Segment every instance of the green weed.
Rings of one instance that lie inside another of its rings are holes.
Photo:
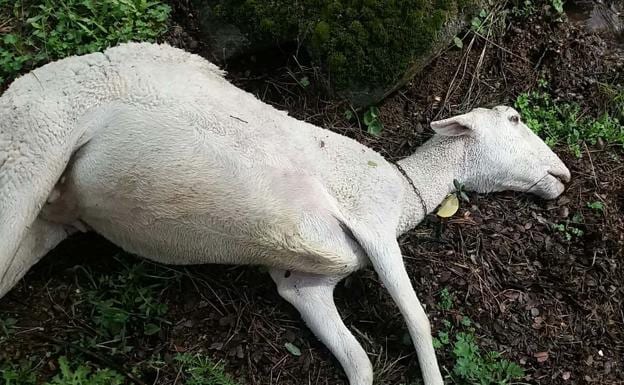
[[[185,354],[177,354],[175,357],[175,361],[180,365],[179,371],[186,379],[185,385],[238,385],[237,382],[226,375],[222,365],[213,363],[209,358],[196,354],[183,353]]]
[[[368,133],[375,136],[379,136],[383,128],[382,124],[379,117],[381,113],[377,107],[371,106],[366,112],[363,117],[364,124],[366,125]]]
[[[488,14],[486,10],[485,9],[481,9],[479,14],[472,19],[471,22],[471,29],[477,33],[481,33],[484,28],[484,25],[488,16]]]
[[[434,339],[434,346],[436,349],[445,348],[452,348],[452,352],[455,363],[451,374],[456,384],[485,385],[506,385],[524,376],[524,371],[520,366],[505,359],[497,352],[492,352],[482,353],[476,341],[474,330],[470,328],[466,331],[458,331],[453,328],[450,322],[446,321],[444,330],[440,331]],[[466,316],[462,322],[462,326],[469,327],[472,323]]]
[[[606,112],[596,118],[585,114],[577,103],[555,102],[550,95],[544,92],[531,92],[522,94],[518,97],[515,104],[527,125],[537,134],[544,138],[548,146],[567,145],[577,157],[581,157],[581,147],[583,142],[594,144],[600,141],[605,143],[624,147],[624,124],[617,118]]]
[[[433,339],[434,348],[439,349],[451,350],[455,362],[450,374],[455,384],[482,385],[508,385],[512,381],[524,377],[524,371],[520,366],[505,359],[497,352],[482,352],[477,344],[472,320],[466,316],[462,316],[456,328],[450,320],[443,320],[443,327]],[[452,309],[455,301],[455,296],[445,287],[440,293],[439,308],[448,311]]]
[[[562,0],[551,0],[551,5],[557,14],[562,15],[564,12],[564,1]]]
[[[116,372],[108,369],[100,369],[93,371],[92,367],[86,363],[70,364],[67,358],[63,356],[58,359],[59,371],[50,381],[44,383],[44,385],[119,385],[123,384],[123,377]],[[43,382],[38,381],[31,361],[25,361],[18,364],[12,363],[0,367],[0,383],[3,385],[35,385]]]
[[[465,202],[469,203],[470,201],[465,189],[465,185],[457,180],[458,179],[454,179],[453,182],[455,189],[455,193],[459,199]]]
[[[440,298],[439,305],[441,309],[446,310],[450,310],[453,306],[455,300],[455,296],[447,289],[449,288],[443,288],[440,293]]]
[[[561,0],[514,0],[512,3],[513,5],[511,9],[512,14],[519,17],[528,17],[534,15],[547,4],[554,12],[549,12],[545,15],[553,17],[558,21],[561,21],[561,18],[564,14],[564,7],[565,1]]]
[[[603,213],[605,208],[603,203],[600,201],[595,201],[593,202],[589,202],[587,203],[587,207],[598,212]]]
[[[18,364],[10,363],[6,363],[0,366],[0,382],[4,385],[37,385],[37,379],[31,363],[30,361],[25,361]]]
[[[504,385],[509,384],[512,380],[524,377],[524,371],[520,366],[501,357],[500,353],[496,352],[481,353],[480,349],[477,344],[473,333],[459,332],[455,337],[453,349],[453,354],[456,360],[453,372],[458,378],[469,384],[491,385]]]
[[[123,377],[116,372],[108,369],[100,369],[93,371],[91,367],[86,364],[70,365],[66,357],[60,357],[58,361],[60,373],[55,376],[47,385],[119,385],[123,384]]]
[[[122,269],[114,273],[100,276],[97,280],[88,271],[89,288],[84,291],[83,297],[90,308],[90,313],[98,334],[106,338],[118,342],[112,348],[114,353],[118,351],[126,352],[132,349],[127,340],[129,335],[152,335],[158,333],[163,325],[168,323],[164,317],[168,310],[167,305],[159,301],[160,294],[164,289],[168,280],[177,279],[177,275],[166,277],[159,277],[146,270],[145,262],[133,263],[121,262]]]
[[[553,224],[553,230],[560,232],[567,241],[571,241],[574,237],[578,238],[584,236],[584,231],[579,228],[568,222],[564,222],[566,223]]]
[[[583,223],[583,218],[580,213],[576,213],[571,219],[567,219],[565,222],[552,224],[552,229],[562,234],[562,235],[568,242],[575,238],[579,238],[584,235],[584,231],[580,228]]]
[[[624,122],[624,86],[620,85],[616,85],[605,83],[600,83],[598,88],[599,92],[599,96],[602,100],[602,108],[610,114],[617,118],[622,122]]]
[[[165,32],[171,8],[159,1],[145,0],[65,0],[61,2],[54,0],[0,0],[0,13],[10,17],[5,22],[9,31],[0,38],[0,82],[13,78],[21,72],[41,64],[71,55],[95,52],[124,41],[153,41]]]
[[[527,17],[532,15],[537,12],[537,7],[532,0],[523,0],[521,1],[514,1],[514,4],[511,10],[512,14],[519,17]]]

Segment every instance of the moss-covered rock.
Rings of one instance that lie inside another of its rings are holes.
[[[331,89],[347,96],[357,105],[365,105],[379,99],[423,66],[436,50],[447,44],[463,25],[466,13],[474,11],[475,0],[325,0],[196,0],[204,15],[204,26],[224,58],[243,52],[250,47],[264,46],[291,41],[296,41],[308,51],[315,62],[325,70]]]

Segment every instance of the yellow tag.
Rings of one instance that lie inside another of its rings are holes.
[[[455,194],[449,194],[443,201],[440,205],[437,214],[439,217],[446,218],[453,216],[457,212],[459,208],[459,200]]]

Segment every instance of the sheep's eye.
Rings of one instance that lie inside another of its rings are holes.
[[[516,124],[520,121],[520,117],[517,115],[513,115],[509,117],[509,120],[515,124]]]

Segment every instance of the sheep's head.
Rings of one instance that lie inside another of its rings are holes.
[[[523,123],[518,112],[510,107],[501,106],[491,109],[476,109],[466,114],[431,123],[432,128],[440,135],[451,136],[466,136],[466,150],[462,180],[468,189],[479,192],[488,192],[508,190],[529,192],[547,199],[553,199],[559,196],[565,189],[563,182],[570,182],[570,172],[564,164],[548,146]]]

